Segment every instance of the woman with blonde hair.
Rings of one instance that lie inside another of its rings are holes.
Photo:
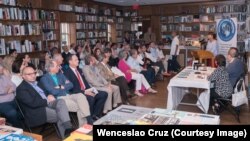
[[[5,56],[2,62],[2,65],[4,69],[3,71],[4,75],[9,76],[7,77],[11,78],[12,69],[12,65],[15,59],[15,57],[11,56]]]

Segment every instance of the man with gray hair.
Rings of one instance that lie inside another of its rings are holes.
[[[234,47],[231,47],[228,52],[227,58],[228,62],[228,64],[226,68],[226,70],[229,74],[229,79],[232,86],[233,88],[237,82],[240,78],[241,77],[243,76],[245,72],[244,71],[244,64],[238,57],[238,49]]]
[[[52,60],[51,60],[46,67],[48,73],[47,73],[42,77],[40,82],[46,93],[52,94],[55,98],[59,99],[63,99],[66,103],[67,109],[71,112],[77,112],[77,115],[79,123],[79,127],[86,123],[86,118],[88,123],[88,124],[92,124],[92,120],[90,116],[90,112],[88,102],[86,98],[82,93],[70,94],[68,92],[72,87],[73,89],[73,84],[61,73],[59,73],[59,66],[56,61]],[[62,54],[57,55],[60,57],[61,55]]]
[[[99,72],[99,71],[97,67],[97,61],[94,56],[90,55],[87,55],[85,58],[85,62],[86,66],[84,66],[83,71],[83,73],[85,77],[89,84],[96,88],[98,90],[104,91],[108,93],[108,95],[107,99],[105,103],[103,112],[105,113],[110,110],[112,110],[112,106],[115,107],[117,107],[119,102],[120,104],[121,102],[121,96],[119,87],[110,83],[103,78]],[[113,101],[112,99],[113,97]]]

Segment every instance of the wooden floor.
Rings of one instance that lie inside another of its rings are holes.
[[[169,82],[169,78],[165,78],[165,80],[163,81],[158,81],[156,84],[156,85],[155,89],[158,90],[158,93],[154,95],[155,94],[149,94],[142,97],[139,97],[133,98],[133,100],[136,104],[138,106],[153,108],[166,108],[167,100],[167,86]],[[220,118],[221,120],[221,124],[224,125],[229,125],[246,124],[250,124],[250,114],[247,106],[242,107],[240,118],[241,122],[242,123],[238,123],[235,119],[233,115],[227,111],[223,111]],[[191,106],[179,105],[178,108],[178,110],[180,110],[192,112],[202,113],[202,111],[196,106]],[[60,141],[60,140],[56,135],[55,133],[44,138],[45,141]],[[183,100],[189,102],[195,101],[195,95],[189,94],[190,95],[186,95]],[[209,114],[212,114],[211,108],[210,107]]]

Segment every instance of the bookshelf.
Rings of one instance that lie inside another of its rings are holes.
[[[206,36],[210,32],[216,32],[216,20],[223,18],[237,18],[237,25],[238,33],[237,37],[238,45],[240,52],[244,52],[245,45],[244,40],[246,37],[245,27],[246,25],[246,11],[247,7],[244,0],[237,0],[239,1],[221,2],[215,2],[199,3],[172,5],[173,9],[171,5],[163,7],[161,12],[160,21],[160,25],[161,30],[160,34],[162,39],[166,39],[170,36],[172,31],[179,31],[181,34],[180,38],[182,44],[185,44],[185,41],[189,38],[197,39],[202,36]]]
[[[105,40],[106,42],[107,38],[107,24],[109,21],[109,16],[112,16],[112,12],[111,9],[106,8],[100,9],[102,8],[97,5],[95,5],[87,3],[80,3],[75,5],[75,9],[76,27],[76,43],[80,45],[83,45],[87,39],[88,40],[89,40],[91,44],[91,45],[95,45],[95,44],[98,40],[102,41]]]
[[[123,12],[122,10],[117,10],[115,11],[116,21],[115,27],[116,31],[115,29],[116,33],[116,40],[114,40],[118,43],[122,43],[123,42],[124,30],[124,26],[123,28],[124,24],[123,26],[124,21]]]
[[[0,55],[5,55],[9,53],[9,49],[16,49],[18,53],[35,52],[43,51],[42,50],[42,45],[41,32],[40,28],[41,24],[39,15],[39,11],[38,7],[41,7],[41,4],[38,0],[36,4],[32,1],[26,0],[0,0],[0,32],[1,30],[0,37]]]

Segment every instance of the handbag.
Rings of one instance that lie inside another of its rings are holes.
[[[248,101],[247,92],[245,88],[245,84],[243,79],[240,80],[240,81],[242,80],[242,85],[240,90],[238,91],[236,86],[235,91],[234,95],[233,93],[232,96],[232,106],[237,107],[241,105],[246,104],[248,105]],[[238,86],[238,83],[237,84]]]

